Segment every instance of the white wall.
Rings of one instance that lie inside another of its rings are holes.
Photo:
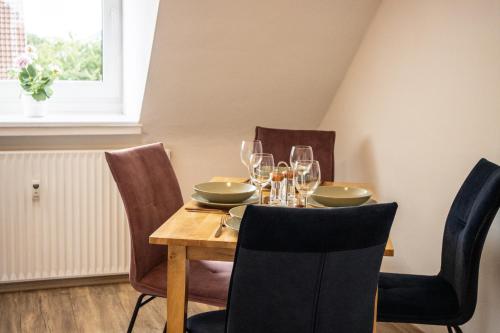
[[[392,234],[396,251],[395,258],[384,260],[384,270],[422,274],[436,274],[439,269],[442,235],[445,219],[453,197],[467,174],[481,156],[500,164],[500,0],[429,0],[413,1],[385,0],[379,9],[320,127],[337,131],[336,154],[336,179],[369,181],[374,183],[381,197],[386,200],[396,200],[400,205]],[[464,328],[466,332],[499,332],[500,286],[500,222],[498,217],[493,224],[484,249],[481,268],[479,302],[475,316]],[[427,331],[433,331],[431,327],[423,327]]]
[[[244,170],[239,160],[240,140],[253,137],[253,130],[256,125],[296,128],[316,128],[328,107],[381,0],[279,0],[257,1],[229,0],[200,1],[192,0],[162,0],[160,4],[151,61],[141,115],[144,134],[140,136],[44,137],[0,137],[0,150],[45,149],[113,148],[162,141],[172,150],[172,159],[185,199],[192,193],[192,185],[208,179],[214,175],[244,175]],[[144,1],[143,11],[153,12],[158,0]],[[134,108],[139,99],[134,94],[131,99],[129,88],[127,107]],[[126,60],[133,67],[134,55],[129,54]],[[138,59],[140,67],[144,59]]]
[[[124,114],[130,117],[134,121],[138,121],[141,113],[144,94],[147,78],[153,43],[159,5],[160,0],[122,0],[122,7],[123,37],[123,96]]]
[[[244,169],[239,160],[239,146],[242,139],[253,138],[255,125],[260,125],[290,128],[317,128],[379,4],[379,0],[346,1],[342,0],[280,0],[258,1],[228,0],[201,1],[193,0],[161,1],[155,39],[141,120],[145,129],[144,140],[148,142],[159,140],[166,142],[172,150],[172,158],[185,197],[191,194],[193,184],[207,180],[214,175],[244,175]]]

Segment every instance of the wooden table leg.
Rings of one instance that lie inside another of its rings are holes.
[[[167,283],[167,333],[185,333],[185,325],[187,309],[188,264],[186,247],[182,246],[168,246],[168,260]]]
[[[378,297],[378,288],[377,288],[375,297],[374,310],[374,318],[373,329],[373,333],[376,333],[377,331],[377,315]]]

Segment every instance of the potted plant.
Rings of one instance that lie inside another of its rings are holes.
[[[53,95],[53,91],[51,85],[58,76],[60,72],[59,68],[55,65],[48,66],[48,68],[44,68],[36,62],[37,56],[33,47],[27,47],[27,52],[20,55],[16,60],[15,67],[12,71],[11,75],[19,81],[22,92],[21,96],[24,113],[27,117],[44,117],[47,113],[47,99]]]

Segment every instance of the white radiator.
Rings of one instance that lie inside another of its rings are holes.
[[[120,274],[128,272],[130,250],[128,226],[124,209],[119,193],[105,161],[104,151],[28,151],[0,152],[0,282],[15,282],[29,280]],[[33,199],[33,181],[39,181],[39,199]]]

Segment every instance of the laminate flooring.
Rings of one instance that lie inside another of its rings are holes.
[[[132,311],[139,294],[127,283],[101,285],[6,293],[0,294],[0,333],[34,333],[38,332],[65,333],[77,332],[82,333],[102,333],[126,332]],[[134,332],[162,332],[166,316],[166,299],[157,298],[141,308],[136,321]],[[413,326],[381,323],[377,325],[379,333],[422,333]],[[196,303],[188,303],[188,315],[217,309],[207,305]]]

